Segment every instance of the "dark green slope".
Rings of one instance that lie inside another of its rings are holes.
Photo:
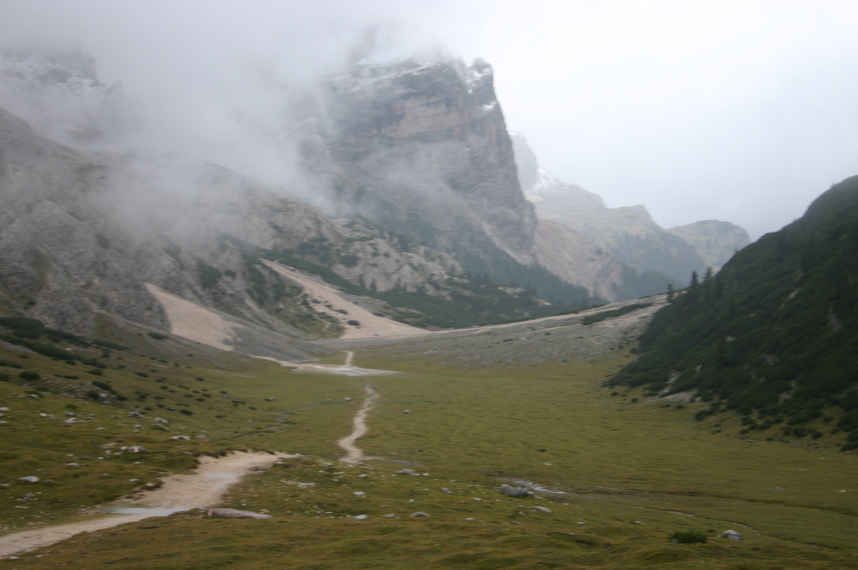
[[[835,429],[849,431],[848,448],[858,447],[858,175],[836,185],[813,202],[804,216],[781,230],[767,235],[736,254],[718,275],[693,285],[657,314],[641,339],[642,356],[615,376],[610,385],[647,386],[652,393],[673,393],[696,389],[696,395],[712,404],[698,418],[732,408],[745,416],[745,425],[765,428],[784,420],[784,430],[794,436],[809,432],[802,425],[821,417]]]

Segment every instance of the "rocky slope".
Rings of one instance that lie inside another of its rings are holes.
[[[263,250],[291,251],[305,244],[325,243],[328,254],[344,267],[354,258],[363,264],[363,277],[383,286],[416,288],[431,278],[441,280],[461,270],[450,257],[426,248],[404,253],[391,245],[388,235],[355,222],[329,220],[309,206],[282,197],[263,186],[223,168],[203,162],[170,155],[142,156],[87,155],[38,136],[26,122],[0,109],[0,253],[4,261],[0,277],[0,290],[7,310],[26,301],[28,314],[55,328],[90,335],[101,318],[119,318],[168,331],[167,318],[144,284],[153,284],[190,301],[219,310],[247,322],[297,338],[314,336],[329,320],[307,307],[299,288],[282,280],[260,262],[258,255]]]

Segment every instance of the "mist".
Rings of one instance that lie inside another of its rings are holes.
[[[497,95],[510,128],[523,133],[550,174],[601,195],[610,207],[644,204],[665,228],[714,217],[740,224],[756,238],[799,217],[813,198],[839,180],[858,171],[858,39],[858,9],[845,0],[816,3],[799,0],[738,2],[608,0],[601,2],[450,0],[445,1],[255,0],[1,0],[0,31],[6,45],[75,46],[95,57],[100,82],[118,86],[128,123],[115,128],[110,144],[136,149],[165,149],[222,164],[288,194],[327,207],[331,196],[300,168],[296,140],[333,127],[320,81],[338,75],[353,61],[382,62],[413,56],[483,57],[495,68]]]

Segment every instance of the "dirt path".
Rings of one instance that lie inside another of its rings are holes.
[[[81,532],[91,532],[155,516],[165,516],[174,512],[216,505],[227,489],[250,470],[267,468],[277,461],[292,456],[280,454],[237,452],[221,458],[202,457],[198,468],[193,473],[174,475],[166,478],[159,489],[131,498],[123,499],[105,507],[104,512],[113,513],[102,517],[68,524],[48,527],[15,533],[0,537],[0,558],[46,546],[69,538]]]
[[[366,419],[369,411],[379,398],[380,396],[376,389],[364,380],[364,387],[367,395],[360,409],[356,414],[353,421],[353,431],[347,436],[339,440],[338,445],[348,454],[340,460],[349,463],[357,463],[363,461],[365,458],[363,451],[355,445],[355,441],[367,433],[368,429]]]
[[[355,441],[367,433],[368,429],[366,419],[369,411],[381,396],[376,389],[367,382],[365,378],[361,378],[364,384],[364,388],[366,393],[366,397],[361,407],[356,414],[353,421],[353,429],[351,433],[338,441],[338,445],[346,452],[346,456],[340,460],[349,463],[357,463],[365,459],[363,451],[355,445]],[[346,351],[345,366],[351,368],[354,356],[354,351]]]

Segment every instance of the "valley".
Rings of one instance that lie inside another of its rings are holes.
[[[223,372],[214,371],[203,361],[176,357],[180,368],[204,378],[208,390],[227,388],[233,411],[199,408],[166,426],[172,431],[128,429],[121,437],[115,430],[126,420],[58,427],[38,426],[41,433],[85,428],[91,441],[145,442],[147,451],[133,456],[141,465],[120,457],[88,458],[77,471],[115,482],[128,469],[147,469],[151,480],[194,465],[194,455],[248,449],[291,454],[266,470],[253,472],[232,487],[218,505],[272,514],[271,521],[209,519],[196,509],[88,533],[0,562],[15,568],[97,567],[107,563],[136,568],[337,568],[346,560],[355,568],[515,568],[519,567],[598,568],[850,568],[857,562],[852,539],[858,529],[858,489],[855,485],[855,457],[824,441],[769,442],[738,436],[738,419],[721,418],[718,428],[692,419],[701,404],[646,398],[639,390],[606,388],[603,381],[631,358],[635,336],[652,314],[649,306],[600,320],[584,318],[617,311],[614,305],[574,315],[402,338],[322,341],[331,355],[322,359],[331,372],[358,367],[367,371],[359,377],[282,366],[221,351]],[[18,528],[44,524],[39,515],[61,521],[80,516],[77,501],[60,508],[51,494],[69,484],[47,442],[42,453],[8,471],[5,509],[24,506]],[[36,436],[18,421],[25,409],[58,416],[68,398],[45,391],[38,402],[14,384],[0,383],[0,404],[15,412],[2,429],[19,443]],[[672,532],[694,529],[707,534],[706,544],[680,544],[668,539]],[[56,485],[16,483],[16,477],[31,472],[55,479]],[[189,349],[189,341],[171,336],[148,350]],[[530,489],[530,497],[507,497],[497,491],[503,483]],[[743,542],[716,537],[727,529],[739,532]],[[344,458],[343,437],[351,432],[351,448]],[[35,487],[42,494],[20,502]],[[92,404],[99,416],[111,408]],[[104,503],[94,496],[88,510]],[[372,375],[373,370],[398,373]]]

